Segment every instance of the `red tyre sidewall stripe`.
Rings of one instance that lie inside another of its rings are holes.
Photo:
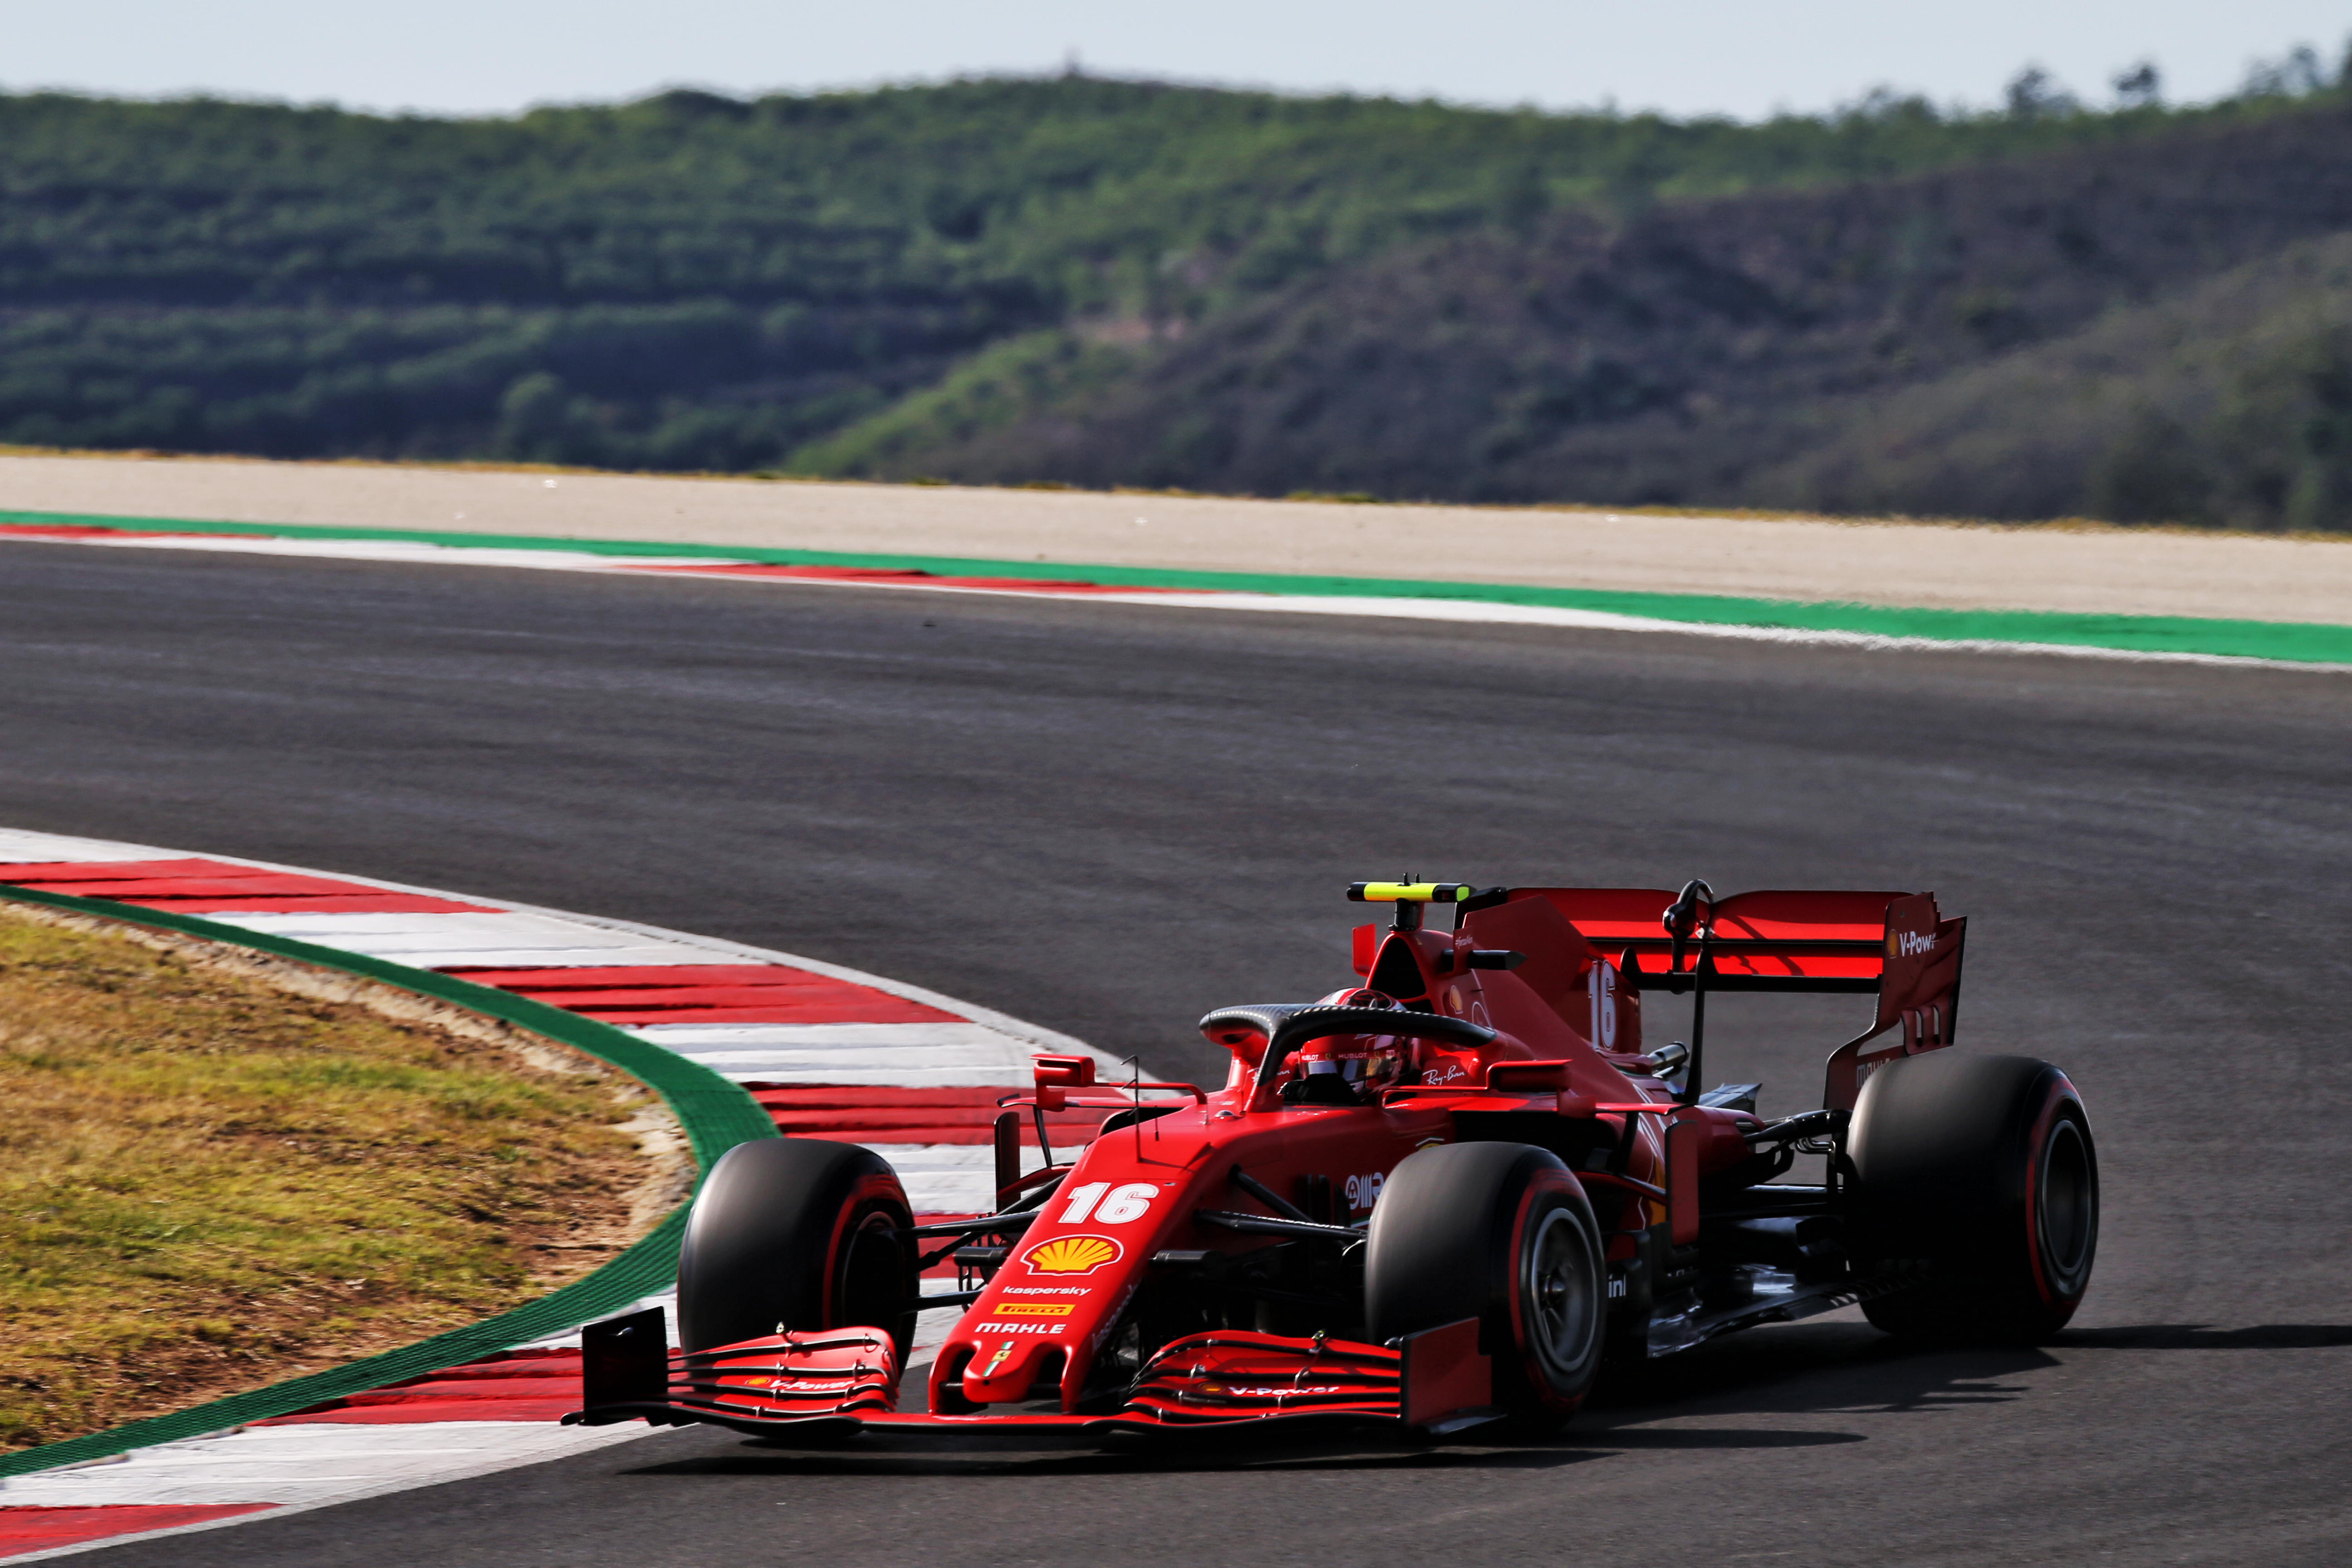
[[[1528,1223],[1538,1199],[1549,1193],[1562,1192],[1575,1185],[1574,1179],[1560,1170],[1539,1169],[1528,1184],[1514,1216],[1508,1241],[1507,1295],[1515,1345],[1525,1378],[1547,1409],[1571,1414],[1580,1403],[1580,1399],[1563,1399],[1553,1393],[1534,1352],[1527,1317],[1527,1298],[1518,1267]]]

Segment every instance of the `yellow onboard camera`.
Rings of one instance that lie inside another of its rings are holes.
[[[1372,881],[1351,884],[1346,895],[1350,901],[1459,903],[1472,896],[1474,889],[1470,885],[1457,884]]]
[[[1371,881],[1350,884],[1346,896],[1352,901],[1391,903],[1393,907],[1391,930],[1402,931],[1418,930],[1422,924],[1423,907],[1432,903],[1458,905],[1473,896],[1475,889],[1466,884],[1418,882],[1408,878],[1396,881]]]

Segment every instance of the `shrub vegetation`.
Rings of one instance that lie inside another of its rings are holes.
[[[2326,340],[2344,301],[2334,273],[2270,271],[2263,323],[2225,344],[2200,289],[2352,227],[2352,112],[2312,58],[2296,56],[2222,104],[2168,110],[2146,79],[2101,113],[2022,77],[2001,111],[1961,114],[1882,95],[1836,113],[1763,122],[1492,111],[1367,98],[1299,98],[1068,76],[742,100],[699,92],[482,120],[392,118],[268,104],[0,96],[0,443],[319,456],[482,458],[664,469],[758,470],[1508,500],[1857,507],[2342,526],[2337,351],[2284,340],[2296,319]],[[2044,375],[2074,373],[2075,335],[2096,331],[2178,390],[2044,431],[1948,423],[2027,354]],[[2294,424],[2291,455],[2259,429],[2269,410]]]

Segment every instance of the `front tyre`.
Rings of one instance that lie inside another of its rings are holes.
[[[908,1306],[918,1295],[909,1205],[897,1175],[881,1157],[858,1145],[783,1137],[740,1143],[719,1160],[694,1199],[681,1250],[677,1284],[681,1343],[688,1351],[709,1349],[790,1331],[875,1327],[891,1334],[904,1367],[916,1318]]]
[[[1863,1257],[1923,1267],[1927,1278],[1914,1289],[1864,1303],[1870,1321],[1889,1333],[1941,1342],[2039,1342],[2069,1321],[2087,1288],[2096,1247],[2099,1200],[2095,1152],[2086,1112],[2072,1083],[2053,1065],[2026,1057],[1960,1055],[1939,1051],[1895,1061],[1870,1077],[1859,1097],[1847,1144],[1853,1167],[1853,1234]]]
[[[1604,1266],[1598,1226],[1580,1184],[1555,1155],[1530,1146],[1494,1142],[1426,1148],[1400,1163],[1384,1184],[1370,1226],[1365,1280],[1367,1318],[1371,1337],[1381,1342],[1473,1317],[1481,1322],[1480,1343],[1494,1365],[1496,1402],[1520,1431],[1533,1435],[1557,1429],[1580,1406],[1598,1373],[1602,1348]]]

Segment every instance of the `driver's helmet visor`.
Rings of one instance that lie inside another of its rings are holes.
[[[1379,1085],[1395,1080],[1403,1066],[1407,1042],[1396,1036],[1343,1035],[1309,1042],[1300,1053],[1300,1064],[1306,1077],[1336,1074],[1351,1086]],[[1331,1005],[1402,1011],[1397,1002],[1380,992],[1365,989],[1335,994],[1323,1000]]]

